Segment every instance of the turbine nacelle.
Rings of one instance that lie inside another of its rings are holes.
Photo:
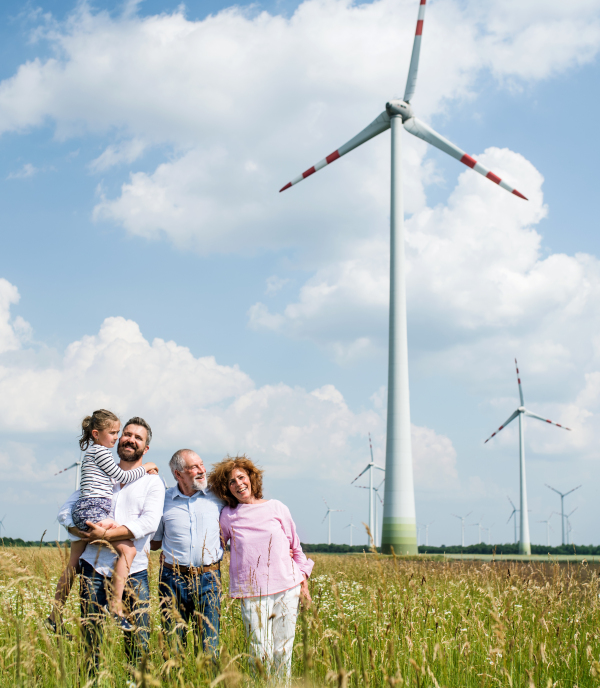
[[[386,109],[387,113],[390,117],[395,115],[399,115],[402,119],[403,123],[414,116],[411,106],[407,102],[398,99],[394,99],[386,103]]]

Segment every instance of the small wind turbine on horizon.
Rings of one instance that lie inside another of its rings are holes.
[[[56,476],[66,472],[73,468],[76,468],[75,477],[75,485],[74,489],[75,491],[79,489],[80,475],[81,462],[81,458],[69,466],[63,469],[54,475]]]
[[[579,508],[575,507],[570,513],[565,515],[566,525],[567,542],[566,543],[567,545],[571,544],[569,535],[572,530],[571,524],[569,519],[572,514]]]
[[[428,547],[428,536],[429,526],[433,524],[434,522],[435,521],[430,521],[432,522],[419,524],[421,528],[425,528],[425,541],[424,545]]]
[[[350,528],[350,546],[353,546],[353,529],[358,529],[358,526],[354,525],[352,521],[352,516],[351,519],[351,523],[344,527],[344,529],[349,528]]]
[[[537,419],[543,422],[554,425],[570,432],[570,428],[566,427],[528,411],[524,406],[524,400],[518,366],[516,357],[515,362],[518,385],[520,400],[520,405],[498,430],[493,433],[485,442],[486,443],[514,420],[517,416],[519,420],[519,444],[520,466],[520,528],[519,553],[531,555],[531,548],[528,515],[526,481],[524,434],[524,418],[525,416]]]
[[[514,518],[514,543],[517,544],[517,524],[516,515],[519,511],[514,504],[508,495],[507,498],[513,508],[513,510],[510,515],[507,521],[507,525],[510,522],[511,518]]]
[[[371,533],[375,546],[378,547],[379,538],[378,517],[378,510],[377,503],[374,499],[374,529]],[[376,497],[383,507],[384,502],[379,494],[381,488],[385,482],[385,477],[381,482],[378,487],[373,487],[371,492],[375,493]],[[361,489],[371,489],[366,486],[355,486],[356,488]]]
[[[387,102],[384,110],[375,120],[348,142],[281,188],[280,192],[290,188],[381,133],[391,128],[391,197],[390,220],[390,282],[388,383],[385,501],[382,534],[382,549],[385,553],[418,554],[411,439],[406,298],[404,219],[401,176],[401,139],[403,127],[411,134],[449,155],[516,196],[526,200],[525,196],[419,119],[414,116],[411,101],[415,93],[425,13],[426,0],[420,0],[417,23],[409,69],[403,99],[394,98]]]
[[[546,546],[549,547],[550,545],[549,539],[550,523],[551,516],[558,512],[552,512],[547,519],[543,520],[539,520],[538,523],[545,523],[546,525]]]
[[[5,514],[0,521],[0,540],[2,537],[2,532],[3,528],[5,531],[4,520],[6,518],[6,514]]]
[[[329,517],[328,530],[328,544],[331,545],[331,513],[345,511],[343,510],[335,509],[331,509],[324,498],[323,500],[327,508],[327,511],[323,520],[322,523]]]
[[[369,471],[369,487],[364,489],[369,489],[369,516],[368,523],[371,536],[375,539],[375,543],[377,542],[374,525],[374,498],[373,475],[373,470],[376,469],[385,472],[385,469],[374,463],[372,443],[370,433],[369,434],[369,443],[371,460],[367,465],[351,483],[351,485],[357,481],[365,472]]]
[[[455,517],[461,521],[461,546],[465,548],[465,520],[472,512],[472,511],[470,512],[464,516],[459,516],[455,514],[451,514]]]
[[[471,524],[469,524],[469,528],[470,527],[478,526],[478,544],[482,543],[483,542],[481,534],[483,527],[482,529],[482,524],[483,516],[481,516],[478,522]]]
[[[582,487],[582,484],[572,489],[565,493],[562,493],[548,484],[544,485],[561,496],[561,513],[557,515],[561,515],[561,523],[562,541],[562,545],[565,545],[565,523],[564,502],[564,498],[568,495]]]

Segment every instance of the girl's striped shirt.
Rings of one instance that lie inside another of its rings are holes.
[[[122,470],[116,463],[110,450],[102,445],[94,444],[87,449],[82,464],[80,487],[80,498],[95,497],[113,497],[113,481],[126,484],[143,477],[146,473],[145,467],[141,467],[127,471]]]

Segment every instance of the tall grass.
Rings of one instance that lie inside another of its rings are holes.
[[[294,683],[318,686],[479,686],[571,687],[596,686],[600,683],[600,589],[597,569],[586,564],[445,562],[368,555],[311,555],[316,563],[311,584],[314,605],[302,614],[297,629],[293,668]],[[80,635],[77,587],[73,590],[64,617],[72,639],[47,634],[43,624],[67,552],[55,549],[0,548],[0,686],[91,686],[89,663]],[[220,665],[214,669],[208,659],[196,651],[192,637],[183,653],[173,650],[172,639],[161,625],[157,596],[158,557],[152,555],[149,568],[152,592],[150,653],[138,668],[128,667],[120,631],[109,623],[106,628],[98,686],[212,686],[264,685],[265,677],[251,675],[247,660],[247,645],[237,602],[223,596]],[[225,590],[228,584],[225,565],[223,579]]]

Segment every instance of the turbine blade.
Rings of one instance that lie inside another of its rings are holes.
[[[385,468],[383,468],[377,465],[374,465],[373,467],[381,471],[385,472]]]
[[[426,0],[420,0],[418,17],[411,59],[404,96],[404,102],[409,103],[413,96],[416,88],[416,84],[419,60],[426,5]]]
[[[525,196],[497,176],[448,140],[436,132],[430,127],[415,117],[407,119],[404,123],[404,126],[408,132],[441,150],[466,165],[509,192],[525,200],[528,200]]]
[[[354,149],[386,130],[390,127],[390,118],[385,110],[369,125],[353,138],[331,154],[312,167],[307,170],[280,189],[281,192],[296,184],[339,158]]]
[[[519,412],[517,409],[504,423],[504,424],[499,427],[484,443],[486,443],[491,439],[499,432],[515,419],[519,414]]]
[[[566,430],[571,431],[571,429],[565,426],[563,426],[559,424],[547,419],[540,416],[532,413],[526,410],[525,413],[526,416],[538,419],[544,422],[555,425],[556,426]]]
[[[370,468],[371,464],[369,464],[350,484],[352,485],[359,478]]]
[[[75,463],[65,468],[58,472],[59,473],[54,474],[55,476],[65,472],[78,465]]]
[[[519,392],[520,396],[521,406],[524,406],[524,400],[521,383],[517,360],[515,357],[515,362],[517,378],[518,382]]]

